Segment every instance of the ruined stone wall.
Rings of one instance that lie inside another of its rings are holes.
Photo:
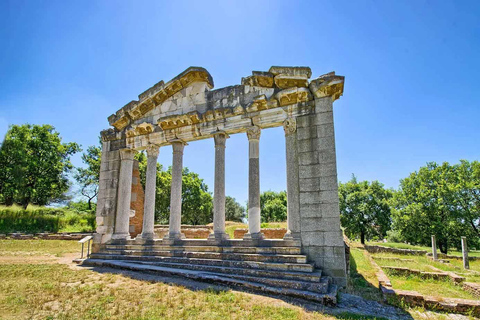
[[[297,117],[297,151],[299,164],[300,216],[301,241],[303,250],[315,264],[318,267],[323,269],[324,273],[334,278],[337,284],[346,286],[346,268],[345,249],[342,232],[340,228],[340,219],[336,159],[333,114],[333,100],[329,97],[315,99],[315,114]]]
[[[110,240],[114,228],[116,208],[117,198],[118,180],[120,165],[120,155],[115,145],[115,142],[104,140],[102,143],[102,156],[99,183],[99,190],[97,198],[97,202],[96,221],[97,227],[95,235],[95,243],[104,243]]]
[[[143,223],[144,207],[144,191],[141,182],[139,168],[139,164],[137,160],[134,160],[132,176],[132,182],[131,205],[131,214],[129,222],[129,228],[130,236],[133,238],[142,232]]]

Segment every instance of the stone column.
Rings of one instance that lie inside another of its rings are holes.
[[[146,150],[147,152],[147,162],[146,179],[145,190],[144,209],[143,224],[142,233],[140,237],[143,239],[153,239],[155,235],[154,232],[154,219],[155,205],[156,187],[156,183],[157,163],[159,152],[159,147],[155,145],[149,145]]]
[[[169,232],[166,238],[174,240],[175,239],[182,239],[186,237],[181,233],[181,207],[182,203],[181,199],[182,195],[182,181],[183,159],[183,151],[186,144],[185,142],[178,140],[172,142],[173,155],[172,166],[171,196],[170,205]]]
[[[253,126],[247,130],[247,135],[249,142],[249,188],[248,211],[248,217],[249,229],[247,234],[245,234],[244,239],[262,239],[263,237],[260,226],[261,225],[260,204],[260,185],[259,162],[259,142],[261,131],[258,126]]]
[[[462,236],[461,239],[462,251],[463,263],[464,269],[469,269],[469,264],[468,253],[467,242],[466,237]]]
[[[214,205],[213,228],[213,233],[209,237],[209,239],[221,240],[228,239],[228,235],[225,232],[225,146],[228,135],[222,131],[214,135],[215,147],[215,169],[214,192]]]
[[[436,239],[435,235],[433,235],[431,236],[432,248],[432,254],[433,260],[437,260],[438,259],[437,252],[436,243]]]
[[[286,176],[287,180],[287,232],[284,237],[284,240],[300,240],[300,231],[301,233],[300,225],[299,182],[298,157],[296,138],[296,118],[287,118],[283,124],[285,133],[286,149],[286,168],[287,172]]]
[[[113,233],[112,239],[130,239],[129,230],[129,223],[130,213],[131,197],[132,179],[134,151],[130,149],[122,149],[120,152],[121,163],[120,164],[120,173],[119,177],[117,210],[116,214],[114,235]]]

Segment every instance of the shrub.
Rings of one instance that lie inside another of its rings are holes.
[[[63,208],[56,208],[36,207],[24,209],[17,207],[0,207],[0,233],[7,233],[18,232],[29,233],[52,232],[90,232],[95,230],[95,214],[90,212],[77,212]]]

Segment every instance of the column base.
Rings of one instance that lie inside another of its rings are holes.
[[[302,240],[299,232],[291,232],[290,230],[284,235],[283,240],[290,241]]]
[[[135,238],[137,239],[152,240],[156,238],[156,235],[153,233],[149,233],[143,234],[143,233],[139,235]]]
[[[212,233],[208,236],[208,240],[211,241],[221,242],[221,241],[230,239],[230,238],[228,234],[223,232],[224,233]]]
[[[261,240],[265,239],[264,234],[260,232],[256,233],[246,233],[243,238],[243,240]]]
[[[130,234],[128,233],[116,233],[116,234],[114,233],[111,238],[113,240],[131,240]]]
[[[184,234],[182,233],[168,233],[163,239],[163,241],[167,244],[171,244],[175,243],[175,242],[186,238]]]

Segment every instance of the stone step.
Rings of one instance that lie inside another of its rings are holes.
[[[222,273],[228,275],[230,274],[239,275],[268,278],[283,278],[283,279],[316,283],[320,282],[322,278],[322,271],[317,269],[312,272],[304,272],[286,271],[270,270],[228,267],[218,266],[187,264],[180,263],[158,262],[138,261],[134,263],[167,267],[172,268],[186,269],[216,273]]]
[[[332,283],[329,287],[328,293],[321,293],[295,289],[272,286],[257,282],[228,277],[212,273],[201,272],[193,270],[178,269],[135,263],[128,261],[113,260],[93,259],[86,259],[82,265],[92,266],[109,267],[139,272],[144,272],[164,276],[179,276],[199,281],[234,287],[238,287],[259,292],[305,299],[319,302],[325,305],[336,305],[337,301],[337,286]]]
[[[118,249],[129,250],[150,250],[167,251],[172,250],[190,252],[215,252],[232,253],[265,254],[290,254],[297,255],[301,254],[301,248],[297,247],[232,247],[210,246],[184,246],[150,245],[135,244],[121,245],[109,245],[102,245],[100,250],[114,250]]]
[[[315,282],[295,281],[278,278],[266,278],[250,276],[246,276],[233,274],[225,274],[224,277],[233,278],[251,282],[255,282],[264,284],[269,285],[275,287],[279,287],[299,290],[303,290],[320,293],[327,293],[332,280],[328,277],[322,277],[320,282]]]
[[[102,253],[111,254],[116,254],[136,256],[152,256],[175,257],[193,258],[202,259],[234,260],[243,261],[273,262],[282,263],[306,263],[308,258],[304,255],[289,255],[267,254],[255,254],[233,253],[202,252],[188,252],[172,250],[168,251],[146,250],[127,250],[115,249],[113,250],[103,250]]]
[[[225,240],[220,243],[213,240],[205,239],[181,239],[175,241],[174,245],[185,246],[211,246],[234,247],[292,247],[301,248],[301,243],[297,240],[266,239],[258,240],[253,240],[231,239]],[[117,245],[120,244],[133,245],[137,244],[150,245],[172,245],[172,244],[161,239],[149,240],[134,239],[127,240],[112,239],[109,244]]]
[[[272,270],[289,271],[312,272],[314,269],[313,264],[303,263],[280,263],[268,262],[246,261],[228,260],[206,259],[175,257],[149,256],[137,256],[112,254],[96,253],[91,255],[91,259],[118,260],[145,261],[181,263],[194,264],[241,268],[261,269]]]

